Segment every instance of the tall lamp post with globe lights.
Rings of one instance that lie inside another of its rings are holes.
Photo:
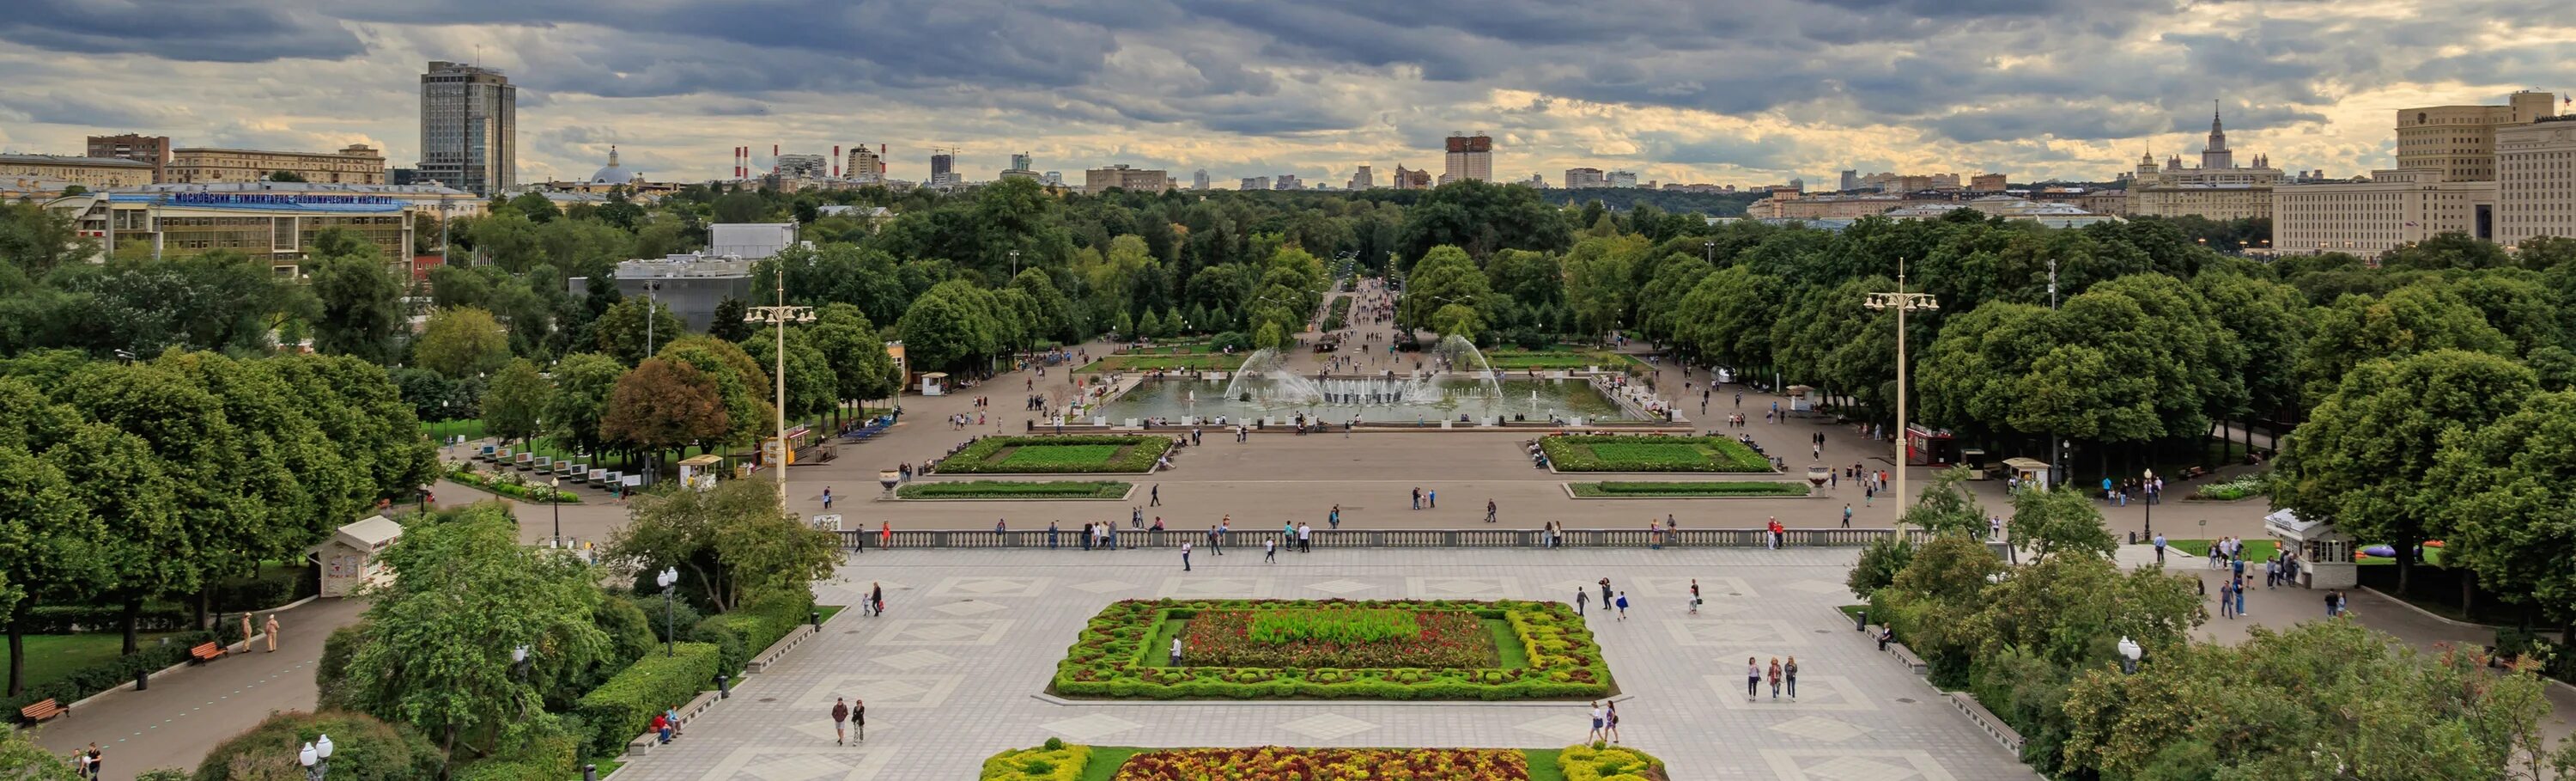
[[[1900,529],[1903,523],[1903,514],[1914,498],[1907,488],[1907,471],[1910,440],[1907,429],[1908,399],[1908,356],[1906,334],[1906,313],[1915,310],[1938,310],[1938,302],[1932,294],[1907,292],[1904,259],[1899,258],[1898,291],[1890,293],[1869,292],[1865,306],[1872,310],[1892,309],[1897,312],[1896,427],[1899,438],[1896,453],[1895,485]]]
[[[678,578],[676,567],[667,567],[655,575],[655,581],[662,590],[666,599],[666,657],[675,657],[675,616],[672,598],[673,594],[672,589]]]
[[[787,465],[790,457],[785,414],[784,328],[787,323],[805,323],[815,320],[812,307],[786,305],[783,297],[783,273],[776,276],[778,305],[749,307],[745,321],[776,325],[775,379],[776,387],[776,451],[769,456],[770,465],[776,473],[777,494],[783,511],[787,501]]]

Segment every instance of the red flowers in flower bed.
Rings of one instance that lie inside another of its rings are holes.
[[[1254,748],[1157,750],[1133,755],[1118,769],[1113,781],[1323,781],[1362,778],[1390,781],[1524,781],[1530,777],[1526,756],[1516,749],[1306,749],[1267,746]]]
[[[1269,642],[1256,638],[1252,628],[1265,611],[1215,610],[1198,613],[1185,624],[1183,661],[1185,665],[1278,668],[1481,668],[1498,666],[1499,652],[1493,637],[1476,615],[1462,611],[1413,611],[1410,615],[1421,631],[1416,635],[1371,641],[1339,642],[1311,637],[1283,642]]]

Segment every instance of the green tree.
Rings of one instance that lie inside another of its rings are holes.
[[[564,357],[553,366],[554,391],[542,417],[553,437],[572,445],[577,452],[595,454],[605,452],[609,439],[601,432],[611,396],[626,367],[613,358],[599,353],[575,353]]]
[[[1965,484],[1971,474],[1964,468],[1953,468],[1938,471],[1917,500],[1903,511],[1900,523],[1939,532],[1955,532],[1983,536],[1987,525],[1987,513]]]
[[[1547,206],[1534,189],[1468,180],[1438,186],[1404,211],[1399,250],[1405,258],[1423,259],[1435,246],[1455,246],[1480,259],[1503,249],[1564,250],[1571,235],[1559,210]]]
[[[628,523],[616,533],[609,547],[614,558],[641,563],[647,571],[671,564],[685,572],[718,612],[767,594],[804,590],[812,580],[829,576],[839,557],[837,536],[801,523],[781,506],[773,487],[760,480],[727,480],[708,490],[672,490],[646,495],[634,503]]]
[[[1454,246],[1440,246],[1432,249],[1414,265],[1398,303],[1398,323],[1409,328],[1433,328],[1432,315],[1443,308],[1454,304],[1482,308],[1492,296],[1486,278],[1466,251]]]
[[[525,441],[543,431],[541,422],[548,408],[553,405],[555,390],[533,363],[521,358],[510,360],[495,374],[482,398],[482,411],[487,430],[503,438],[504,442],[514,440]]]
[[[708,333],[712,337],[731,342],[743,342],[753,335],[754,327],[747,319],[749,304],[741,299],[728,296],[719,302],[714,311]]]
[[[788,328],[786,335],[786,416],[791,421],[801,420],[821,413],[832,408],[837,399],[838,378],[827,358],[813,343],[810,326]],[[742,347],[754,363],[772,372],[777,371],[777,343],[776,326],[769,326],[743,343]],[[774,385],[769,391],[775,399]]]
[[[2119,544],[2105,527],[2100,512],[2081,491],[2070,489],[2016,491],[2012,496],[2013,512],[2008,524],[2011,539],[2016,546],[2030,548],[2041,558],[2062,554],[2079,554],[2108,559],[2116,550]]]
[[[647,298],[621,299],[608,307],[592,325],[597,350],[630,367],[658,352],[659,348],[688,334],[682,324],[667,308]]]
[[[2464,350],[2509,355],[2513,350],[2510,340],[2487,322],[2482,314],[2457,295],[2436,285],[2409,285],[2378,297],[2347,295],[2315,313],[2310,338],[2299,359],[2298,372],[2308,406],[2322,402],[2360,363],[2383,358],[2394,358],[2440,350]]]
[[[1643,237],[1627,236],[1614,238],[1588,238],[1576,243],[1564,258],[1565,280],[1565,297],[1574,310],[1577,320],[1587,335],[1603,334],[1624,324],[1638,291],[1633,278],[1634,269],[1651,247]]]
[[[2569,630],[2576,627],[2576,558],[2576,418],[2576,392],[2533,394],[2520,409],[2485,426],[2461,428],[2444,434],[2438,461],[2425,483],[2433,493],[2425,502],[2458,519],[2445,538],[2446,566],[2465,567],[2475,573],[2487,591],[2541,609]]]
[[[2487,426],[2512,413],[2537,389],[2533,373],[2511,360],[2487,353],[2442,350],[2358,365],[2290,437],[2276,465],[2275,503],[2307,517],[2328,519],[2363,541],[2390,543],[2396,550],[2400,592],[2409,587],[2419,545],[2427,539],[2457,531],[2466,522],[2435,500],[2445,493],[2429,480],[2446,436]]]
[[[106,535],[105,523],[87,512],[66,475],[56,466],[34,457],[20,442],[0,446],[0,608],[8,609],[9,697],[24,694],[26,616],[29,610],[46,599],[79,598],[104,587],[112,576],[96,542]],[[33,399],[33,393],[13,394],[16,399]],[[0,387],[17,381],[0,378]]]
[[[470,307],[440,309],[430,315],[421,333],[412,344],[414,363],[451,378],[459,379],[490,374],[510,360],[510,340],[506,331],[488,310]]]
[[[910,362],[921,369],[946,371],[964,368],[973,362],[995,354],[999,345],[997,335],[1000,325],[976,289],[960,280],[940,284],[916,299],[897,324]]]
[[[325,353],[350,355],[378,363],[387,363],[394,353],[395,335],[404,318],[400,302],[403,286],[390,269],[372,254],[317,257],[306,262],[311,291],[320,303],[319,319],[312,324],[315,350]]]
[[[37,745],[28,736],[30,731],[9,730],[0,732],[0,776],[23,781],[81,781],[87,777],[78,773],[64,759]],[[14,660],[16,651],[13,647],[12,654]]]
[[[305,177],[292,171],[280,170],[272,172],[267,176],[265,181],[287,183],[301,183],[309,181]]]
[[[836,303],[821,307],[812,328],[812,342],[835,374],[835,399],[851,401],[892,398],[899,392],[902,379],[877,330],[857,306]]]
[[[657,356],[692,365],[716,384],[733,428],[721,441],[738,443],[749,442],[768,433],[776,413],[769,368],[756,361],[738,344],[698,335],[692,335],[666,344]]]
[[[515,674],[512,649],[526,647],[537,665],[578,666],[609,652],[607,637],[589,618],[600,596],[595,573],[578,559],[518,545],[517,523],[504,504],[483,503],[406,529],[402,542],[383,555],[394,578],[370,591],[365,643],[347,659],[347,679],[357,684],[352,696],[362,710],[388,720],[412,725],[439,739],[453,761],[460,735],[489,735],[484,752],[526,736],[531,723],[523,714],[544,709],[541,692],[533,682]]]

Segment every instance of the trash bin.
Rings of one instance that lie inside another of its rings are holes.
[[[1867,620],[1866,609],[1854,612],[1854,616],[1856,624],[1855,631],[1866,631],[1867,627]]]

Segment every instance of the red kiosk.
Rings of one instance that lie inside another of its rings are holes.
[[[1960,447],[1949,431],[1930,429],[1919,424],[1908,424],[1905,431],[1905,451],[1907,464],[1917,466],[1949,466],[1960,462]]]

